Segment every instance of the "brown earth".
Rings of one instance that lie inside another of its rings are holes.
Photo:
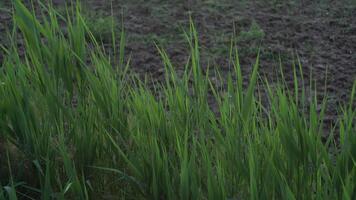
[[[148,1],[140,0],[112,0],[112,6],[113,14],[120,22],[123,18],[127,39],[126,55],[131,54],[131,68],[140,75],[151,75],[155,79],[162,80],[164,71],[161,60],[154,45],[153,41],[157,42],[166,49],[176,67],[178,72],[182,71],[188,57],[187,44],[182,34],[182,30],[188,27],[190,14],[196,24],[200,39],[203,69],[208,65],[218,67],[225,76],[230,69],[228,58],[228,51],[234,28],[235,27],[238,38],[241,31],[248,31],[252,23],[256,22],[264,33],[262,37],[242,39],[238,43],[245,83],[247,83],[248,75],[255,60],[258,49],[261,49],[260,73],[271,81],[276,80],[278,76],[279,58],[281,59],[287,83],[292,87],[293,83],[293,72],[292,63],[298,56],[302,65],[303,76],[308,87],[310,78],[316,82],[318,92],[322,94],[325,90],[329,95],[329,105],[326,120],[335,121],[337,112],[337,105],[348,101],[352,86],[356,78],[356,4],[354,0],[325,1],[321,4],[316,1],[280,1],[256,0],[252,1],[216,0],[152,0]],[[88,0],[82,2],[87,10],[97,18],[111,15],[111,1],[105,0]],[[9,26],[11,19],[9,12],[3,11],[10,8],[9,0],[5,0],[0,11],[0,32],[4,33]],[[58,7],[62,6],[69,0],[52,0]],[[1,44],[8,43],[5,37],[0,38]],[[4,56],[0,53],[0,62]]]

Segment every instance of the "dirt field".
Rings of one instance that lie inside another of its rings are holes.
[[[337,1],[325,1],[321,3],[314,1],[278,1],[256,0],[252,1],[216,0],[152,0],[148,1],[140,0],[112,0],[113,13],[119,22],[123,19],[127,37],[126,55],[131,54],[131,68],[136,72],[143,75],[150,74],[155,80],[163,78],[163,69],[161,60],[154,45],[153,41],[157,42],[165,48],[176,65],[178,71],[182,70],[186,62],[188,53],[187,46],[182,33],[188,26],[190,14],[196,24],[200,37],[203,68],[208,65],[217,67],[223,72],[227,72],[230,68],[228,57],[229,47],[234,28],[237,35],[241,61],[246,81],[259,48],[261,52],[261,62],[260,72],[262,76],[266,75],[271,80],[275,80],[278,76],[279,58],[281,58],[288,84],[292,86],[293,80],[292,62],[299,56],[302,65],[304,78],[309,81],[312,72],[312,79],[316,82],[318,92],[323,93],[326,84],[326,90],[329,95],[329,105],[327,117],[331,122],[335,119],[337,103],[346,101],[356,78],[356,5],[353,0]],[[105,16],[111,16],[111,5],[109,0],[90,0],[82,2],[93,18],[105,20]],[[9,27],[11,21],[9,0],[3,0],[1,4],[0,19],[1,44],[7,44],[4,34]],[[54,0],[55,6],[63,7],[65,0]],[[0,62],[3,58],[2,52],[0,53]]]

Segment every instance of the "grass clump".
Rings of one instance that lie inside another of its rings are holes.
[[[251,25],[248,31],[241,31],[238,37],[237,38],[238,41],[240,42],[257,41],[261,41],[265,36],[265,34],[263,30],[258,24],[256,21],[252,21]]]
[[[84,16],[84,17],[86,25],[87,25],[91,32],[98,41],[110,42],[112,37],[112,32],[111,27],[113,27],[113,23],[114,21],[113,16],[103,16],[105,15],[94,13],[96,14],[89,14],[90,12],[89,10],[87,15],[86,13]]]
[[[102,199],[107,198],[130,199],[355,199],[356,145],[355,109],[351,106],[355,96],[356,84],[351,93],[351,104],[343,106],[337,124],[340,143],[334,141],[335,128],[330,130],[330,136],[326,142],[322,142],[323,122],[326,101],[318,102],[316,95],[306,99],[305,93],[291,92],[281,83],[273,86],[258,77],[258,57],[253,68],[248,87],[243,87],[241,69],[236,48],[231,47],[230,56],[235,68],[227,77],[227,88],[223,90],[214,86],[209,77],[201,71],[198,38],[193,23],[185,36],[190,48],[190,59],[182,76],[178,76],[165,51],[158,47],[166,72],[166,81],[154,87],[163,94],[160,99],[140,80],[128,72],[128,63],[124,64],[124,33],[120,36],[119,48],[112,56],[106,55],[81,16],[79,7],[73,8],[76,12],[66,19],[68,32],[63,33],[58,24],[57,16],[52,7],[46,7],[49,14],[43,17],[41,24],[19,0],[14,0],[14,25],[20,30],[26,45],[25,55],[21,59],[16,45],[16,35],[12,35],[13,45],[6,49],[7,54],[0,70],[0,138],[8,145],[0,152],[1,158],[5,157],[9,167],[0,173],[8,175],[1,180],[0,198],[69,199]],[[30,161],[32,172],[29,178],[19,176],[12,166],[11,152],[15,148],[19,158]],[[262,84],[270,105],[264,105],[256,93],[257,87]],[[217,112],[213,112],[208,100],[211,93],[217,103]],[[335,156],[329,153],[334,149],[338,150]],[[295,78],[296,92],[300,84]]]

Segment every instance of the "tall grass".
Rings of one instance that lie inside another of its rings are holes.
[[[14,31],[10,37],[13,45],[5,49],[6,57],[0,69],[0,139],[4,147],[0,154],[2,169],[0,193],[0,199],[37,198],[46,199],[103,199],[107,198],[126,199],[350,199],[356,199],[356,133],[355,120],[356,110],[352,106],[355,99],[356,83],[351,93],[350,104],[341,107],[337,124],[330,129],[327,141],[322,140],[324,115],[326,100],[319,102],[315,94],[307,98],[300,98],[297,92],[291,92],[283,83],[271,84],[258,76],[258,57],[253,68],[248,86],[244,88],[237,50],[232,45],[230,56],[235,69],[226,78],[227,88],[223,89],[216,87],[201,67],[197,32],[192,22],[185,36],[190,48],[190,59],[182,76],[178,76],[166,52],[157,46],[166,70],[165,83],[155,85],[155,91],[149,90],[146,84],[127,71],[130,63],[124,64],[125,33],[118,35],[113,31],[113,44],[119,37],[119,47],[113,55],[106,55],[91,33],[81,15],[79,6],[68,8],[67,16],[60,16],[51,5],[41,7],[44,14],[39,19],[18,0],[14,0],[14,18],[15,30],[20,30],[21,36]],[[24,57],[20,56],[16,40],[22,37],[26,47]],[[263,104],[260,95],[256,95],[258,84],[268,100],[268,105]],[[212,95],[217,105],[217,112],[213,112],[208,100]],[[60,28],[59,21],[66,21],[66,31]],[[295,78],[295,85],[298,89],[301,85]],[[334,136],[339,136],[339,142],[335,141]],[[156,96],[157,91],[161,93],[160,97]]]

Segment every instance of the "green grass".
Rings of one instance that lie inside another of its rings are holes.
[[[155,85],[155,90],[151,90],[129,70],[129,63],[124,63],[125,33],[118,35],[113,31],[113,46],[118,46],[112,56],[106,55],[81,16],[79,7],[72,8],[73,14],[65,18],[67,31],[63,33],[58,24],[58,17],[52,7],[47,7],[48,15],[43,16],[40,23],[28,9],[18,0],[14,0],[14,24],[20,30],[21,36],[14,30],[11,35],[12,45],[6,48],[6,58],[0,69],[0,143],[5,144],[0,148],[1,176],[0,199],[102,199],[106,198],[123,199],[355,199],[356,145],[355,108],[351,106],[355,99],[356,82],[351,93],[350,103],[340,107],[340,115],[334,128],[330,129],[328,141],[322,141],[324,111],[326,107],[326,100],[318,102],[315,94],[307,97],[302,83],[295,77],[295,91],[288,90],[282,80],[279,84],[270,84],[258,75],[259,60],[257,56],[248,87],[243,87],[241,69],[236,48],[231,44],[230,57],[235,67],[226,80],[227,88],[223,89],[215,87],[209,77],[201,69],[197,33],[192,22],[185,36],[190,48],[190,60],[185,65],[185,74],[178,76],[163,48],[157,47],[166,70],[166,82]],[[26,47],[25,56],[20,58],[16,39],[23,36]],[[213,112],[208,100],[209,94],[213,95],[218,107],[217,113]],[[269,105],[263,105],[260,96],[263,92],[267,94]],[[19,158],[25,165],[15,167]],[[334,135],[340,135],[339,143],[334,140]],[[299,87],[303,88],[302,92],[298,92]]]

